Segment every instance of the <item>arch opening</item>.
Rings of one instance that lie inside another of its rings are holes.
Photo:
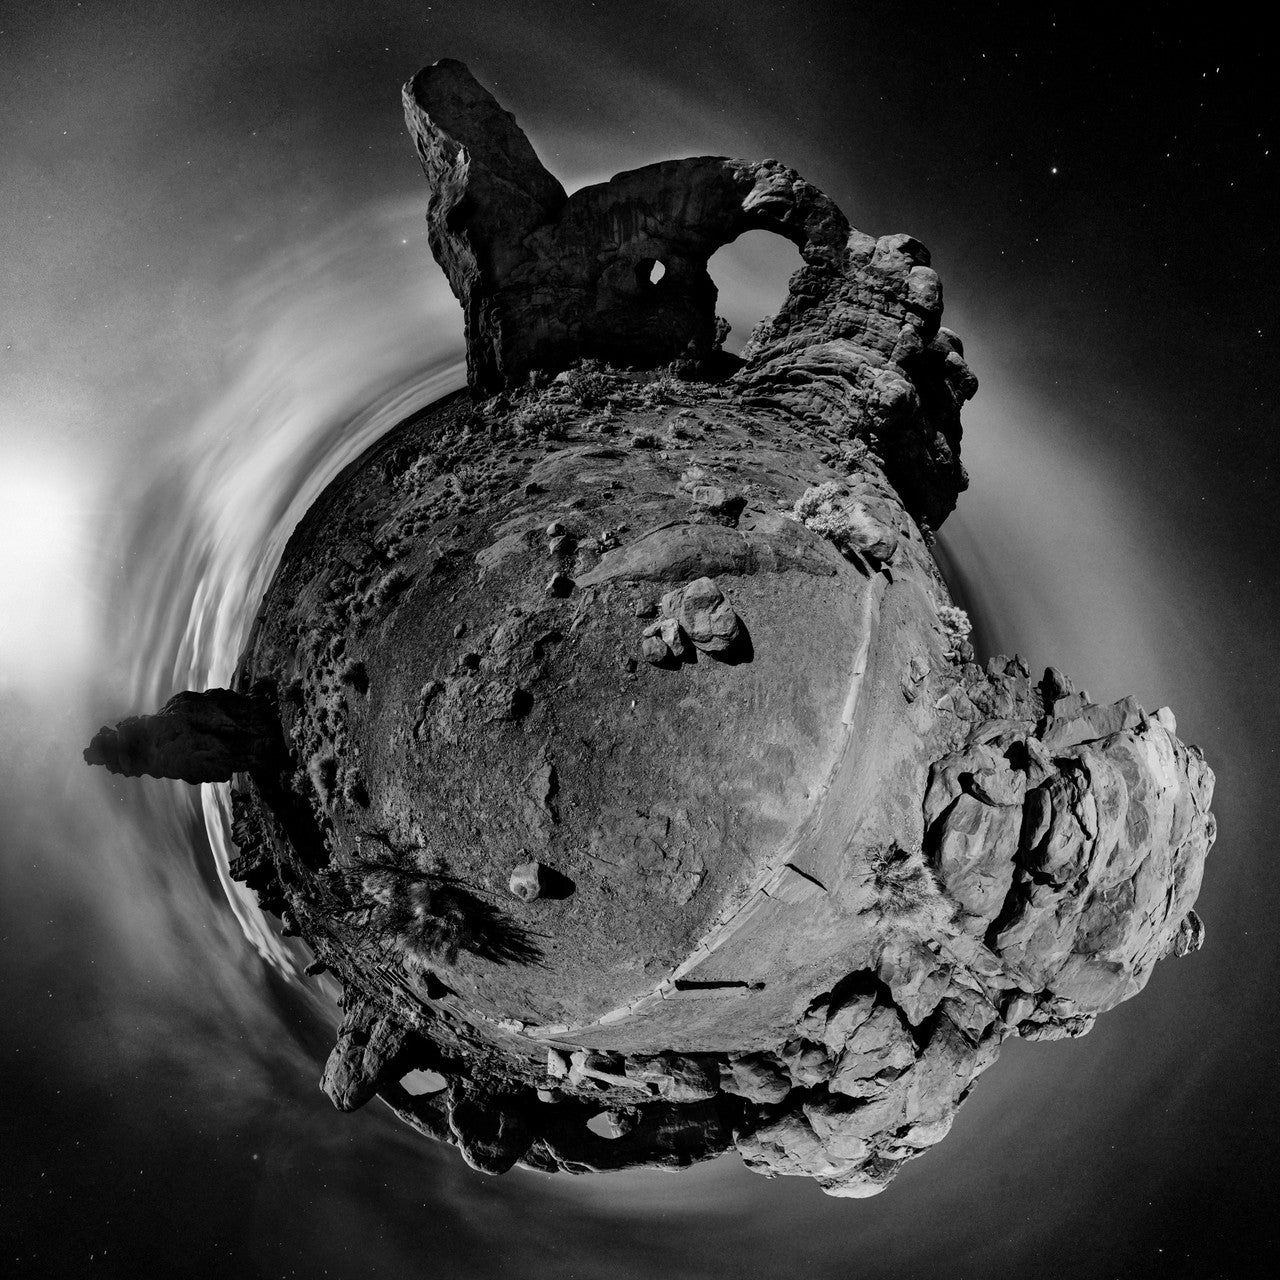
[[[608,1112],[601,1112],[590,1118],[587,1122],[586,1126],[591,1132],[604,1139],[615,1141],[622,1136],[622,1131]]]
[[[428,1069],[413,1069],[404,1075],[400,1081],[401,1086],[412,1096],[419,1096],[441,1092],[448,1086],[448,1080],[438,1072]]]
[[[796,244],[774,232],[759,229],[748,231],[720,249],[708,260],[707,268],[718,290],[717,313],[730,324],[730,332],[723,345],[724,351],[738,355],[760,319],[775,315],[787,297],[791,275],[804,264]]]
[[[647,258],[639,261],[636,265],[636,274],[637,282],[643,287],[656,285],[666,276],[666,265],[659,260]]]

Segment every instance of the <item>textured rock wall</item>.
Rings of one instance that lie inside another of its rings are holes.
[[[852,229],[838,207],[813,185],[779,162],[697,157],[646,166],[567,196],[536,156],[521,129],[460,62],[444,60],[423,69],[404,88],[406,119],[431,190],[426,214],[432,248],[464,310],[469,382],[480,395],[519,385],[535,370],[556,372],[587,356],[622,367],[654,368],[679,360],[705,364],[717,349],[716,289],[706,269],[712,253],[750,229],[770,230],[796,243],[803,260],[782,310],[753,333],[742,381],[752,397],[785,407],[836,439],[855,436],[878,446],[909,511],[937,528],[968,481],[959,460],[960,405],[977,390],[958,338],[940,327],[943,289],[924,246],[907,234],[874,238]],[[649,278],[656,263],[665,271],[656,283]]]

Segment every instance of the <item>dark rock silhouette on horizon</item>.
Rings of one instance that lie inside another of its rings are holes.
[[[278,716],[268,697],[259,693],[243,694],[225,688],[198,692],[184,691],[174,696],[155,714],[125,718],[114,727],[102,726],[82,755],[87,763],[127,777],[148,776],[181,780],[190,783],[229,782],[236,771],[254,772],[281,765],[283,756]]]
[[[1145,985],[1158,959],[1197,950],[1205,930],[1193,907],[1213,835],[1212,774],[1198,749],[1181,743],[1171,711],[1096,700],[1051,667],[1037,680],[1020,657],[977,658],[930,550],[964,486],[959,409],[977,390],[959,338],[941,325],[942,284],[915,238],[860,233],[820,190],[780,163],[700,157],[651,165],[567,196],[513,120],[460,63],[446,60],[421,70],[403,90],[408,125],[430,186],[427,220],[431,246],[463,308],[470,389],[415,412],[333,481],[293,533],[228,691],[178,695],[159,713],[101,731],[85,757],[121,772],[232,781],[237,857],[231,868],[341,986],[344,1017],[321,1083],[341,1111],[378,1099],[484,1172],[676,1168],[735,1149],[757,1173],[809,1176],[833,1196],[870,1196],[950,1129],[956,1110],[1006,1040],[1074,1037]],[[724,353],[707,258],[744,231],[763,227],[793,241],[804,260],[777,315],[761,321],[739,360]]]

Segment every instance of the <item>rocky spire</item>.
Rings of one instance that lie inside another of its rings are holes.
[[[127,717],[113,728],[103,725],[82,754],[87,764],[105,766],[110,772],[129,777],[148,776],[178,779],[189,783],[226,782],[237,772],[258,772],[278,765],[284,756],[278,719],[269,698],[261,691],[247,695],[220,688],[202,692],[184,691],[171,698],[153,715]]]

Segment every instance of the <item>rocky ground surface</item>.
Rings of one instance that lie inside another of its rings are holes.
[[[324,1082],[339,1107],[377,1095],[480,1167],[599,1168],[686,1162],[736,1145],[753,1169],[815,1176],[834,1194],[868,1194],[948,1129],[958,1103],[1007,1037],[1080,1035],[1100,1012],[1140,989],[1159,955],[1199,944],[1192,907],[1212,830],[1209,769],[1175,738],[1171,713],[1095,704],[1053,671],[1035,682],[1018,659],[977,665],[924,538],[865,447],[817,439],[785,412],[743,402],[736,387],[585,368],[476,406],[459,396],[417,416],[339,479],[296,534],[241,665],[240,688],[276,688],[293,770],[281,784],[303,838],[277,820],[284,807],[243,774],[236,781],[241,874],[347,987],[346,1020]]]
[[[431,185],[431,243],[464,309],[471,390],[418,412],[336,478],[293,535],[240,661],[234,689],[190,693],[98,734],[85,757],[120,772],[232,781],[238,876],[342,984],[344,1020],[321,1083],[339,1109],[377,1098],[480,1169],[598,1170],[687,1164],[735,1147],[756,1172],[810,1176],[832,1195],[871,1195],[948,1130],[958,1106],[1007,1038],[1073,1037],[1145,984],[1157,959],[1198,948],[1204,931],[1192,908],[1213,834],[1212,773],[1164,709],[1097,703],[1053,668],[1035,680],[1019,657],[979,664],[931,554],[932,535],[962,492],[960,407],[977,389],[958,338],[941,326],[942,286],[917,240],[859,233],[824,195],[783,165],[704,157],[645,168],[567,197],[512,120],[457,62],[423,70],[404,91],[409,126]],[[705,260],[716,247],[759,225],[795,240],[804,260],[780,312],[757,327],[740,361],[724,354]]]

